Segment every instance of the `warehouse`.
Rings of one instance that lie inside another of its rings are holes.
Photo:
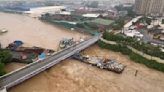
[[[26,11],[23,13],[28,14],[29,14],[33,17],[39,17],[43,14],[48,13],[53,13],[53,14],[61,12],[61,10],[67,8],[63,6],[45,6],[47,7],[42,7],[32,8],[31,7],[29,11]]]

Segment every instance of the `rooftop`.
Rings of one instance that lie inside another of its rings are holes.
[[[86,17],[97,18],[100,14],[84,14],[81,16]]]
[[[90,21],[98,24],[106,25],[109,25],[114,22],[113,20],[109,20],[100,18]]]
[[[142,19],[142,16],[138,16],[138,17],[132,19],[131,21],[124,25],[124,28],[127,28],[131,26],[133,22],[137,22],[141,17]]]

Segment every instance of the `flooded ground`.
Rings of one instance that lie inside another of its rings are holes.
[[[26,65],[26,64],[19,63],[14,62],[7,64],[5,67],[5,71],[8,73],[18,69]]]
[[[72,38],[72,36],[75,40],[79,40],[81,36],[81,38],[85,38],[86,36],[83,34],[78,33],[73,31],[67,30],[63,28],[60,28],[56,26],[54,26],[50,24],[42,22],[40,20],[23,15],[13,14],[4,13],[0,13],[0,29],[4,28],[8,30],[8,33],[6,33],[2,35],[0,35],[0,42],[4,48],[5,47],[7,46],[7,45],[15,40],[20,40],[24,42],[25,44],[25,46],[36,46],[45,48],[50,49],[57,49],[58,45],[60,40],[64,38]]]
[[[17,86],[14,87],[8,90],[8,92],[163,92],[164,88],[164,73],[153,70],[148,68],[143,65],[135,63],[128,58],[128,57],[123,55],[119,53],[114,52],[99,48],[98,46],[94,45],[84,51],[83,53],[95,56],[109,57],[111,59],[115,59],[120,62],[127,66],[125,70],[122,74],[118,74],[108,71],[99,69],[90,65],[74,60],[70,59],[68,59],[57,65],[49,69],[30,79]],[[135,71],[138,70],[138,73],[136,77],[135,75]]]

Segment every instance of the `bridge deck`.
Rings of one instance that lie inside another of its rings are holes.
[[[7,88],[7,89],[16,85],[28,79],[45,70],[48,68],[49,68],[63,60],[71,56],[77,52],[78,52],[88,47],[96,42],[100,37],[98,36],[96,36],[90,39],[85,41],[78,44],[65,49],[46,59],[43,61],[35,62],[28,65],[18,70],[1,77],[0,78],[0,88]]]

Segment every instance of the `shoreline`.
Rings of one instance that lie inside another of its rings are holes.
[[[67,38],[72,38],[72,36],[75,40],[79,40],[81,37],[84,38],[88,37],[90,36],[86,34],[82,34],[77,31],[72,31],[68,29],[61,27],[57,25],[53,25],[49,23],[46,23],[34,18],[32,18],[28,16],[16,14],[2,13],[0,13],[0,20],[4,22],[0,23],[0,27],[5,28],[7,28],[8,31],[9,29],[8,33],[4,34],[0,36],[0,42],[1,42],[3,47],[6,47],[7,45],[15,40],[22,40],[28,46],[32,46],[43,47],[43,48],[56,50],[58,45],[60,41],[61,40],[66,37]]]

